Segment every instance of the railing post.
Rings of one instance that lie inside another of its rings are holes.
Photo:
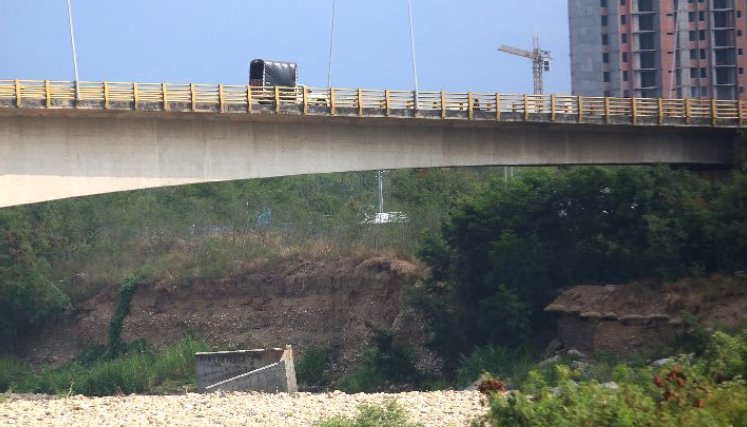
[[[551,94],[550,97],[551,120],[551,122],[555,122],[557,113],[556,112],[556,98],[554,94]]]
[[[474,116],[474,109],[473,96],[472,92],[468,92],[468,118],[473,120]]]
[[[611,120],[610,113],[610,98],[608,97],[604,97],[604,106],[605,122],[606,124],[610,124]]]
[[[20,83],[18,79],[15,79],[14,82],[16,105],[17,108],[20,108],[22,104],[22,96]]]
[[[390,91],[389,89],[385,89],[385,115],[388,116],[390,115],[391,104],[390,101]]]
[[[501,98],[499,93],[495,93],[496,111],[496,120],[499,121],[501,120]]]
[[[190,83],[190,87],[191,107],[191,111],[194,112],[197,110],[197,103],[195,85],[194,83]]]
[[[247,99],[247,105],[246,112],[248,113],[252,113],[252,94],[251,85],[247,85],[247,96],[246,101]]]
[[[308,88],[305,86],[303,86],[302,89],[303,113],[304,115],[308,115]]]
[[[578,117],[578,123],[582,123],[583,121],[583,101],[581,96],[577,96],[577,103],[578,113],[577,111]]]
[[[336,106],[335,93],[335,89],[330,87],[329,91],[330,103],[330,114],[335,116],[336,112]]]
[[[357,92],[358,112],[359,116],[363,116],[364,111],[363,104],[363,93],[361,88],[358,88]]]
[[[685,120],[686,124],[691,124],[691,99],[686,97],[685,102]]]
[[[528,94],[524,94],[523,96],[524,112],[524,120],[527,121],[529,120],[529,98]]]
[[[162,83],[162,88],[161,86],[162,94],[162,99],[163,105],[162,107],[163,111],[169,111],[168,91],[166,83]]]
[[[134,82],[132,84],[133,98],[134,106],[134,110],[138,110],[139,96],[139,92],[138,83]]]
[[[631,104],[632,122],[633,125],[637,125],[638,121],[638,111],[637,98],[632,96],[631,100]]]
[[[106,80],[104,83],[103,81],[104,97],[104,109],[107,109],[106,110],[110,109],[110,98],[109,93],[110,91],[109,84]]]
[[[717,125],[718,117],[718,107],[716,98],[712,98],[711,102],[712,122],[712,126],[716,126]]]
[[[664,123],[664,102],[662,98],[658,98],[657,102],[658,114],[658,122],[660,125]]]
[[[744,103],[741,99],[737,101],[738,115],[738,127],[742,127],[743,119],[743,107]]]
[[[219,102],[220,112],[225,112],[225,101],[224,86],[223,84],[219,84],[218,88]]]
[[[447,111],[446,96],[445,92],[441,91],[440,93],[441,105],[441,118],[446,118],[447,116]]]
[[[45,104],[46,108],[50,108],[52,105],[52,97],[49,79],[44,81],[45,87]]]
[[[275,109],[275,113],[280,113],[281,109],[280,96],[280,90],[279,86],[275,85],[274,88],[274,95]]]

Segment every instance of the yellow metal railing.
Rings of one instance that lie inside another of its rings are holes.
[[[240,85],[223,85],[115,82],[78,82],[62,81],[0,80],[0,108],[97,109],[189,112],[268,113],[323,115],[416,117],[431,118],[458,118],[476,120],[536,121],[541,122],[692,126],[745,127],[747,107],[743,101],[730,100],[585,97],[558,95],[529,95],[472,93],[419,92],[416,97],[414,91],[337,88],[285,87],[263,87]]]

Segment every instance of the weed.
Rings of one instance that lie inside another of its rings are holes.
[[[356,416],[351,418],[339,416],[316,423],[317,427],[417,427],[422,426],[422,424],[410,422],[406,416],[402,408],[393,400],[389,400],[380,406],[372,405],[361,405]]]
[[[511,379],[513,383],[521,382],[532,368],[537,357],[537,351],[526,348],[515,349],[498,346],[479,347],[467,356],[462,355],[457,370],[457,382],[459,386],[465,386],[476,380],[484,373],[503,379]]]
[[[311,346],[304,353],[300,361],[295,365],[295,370],[299,384],[310,386],[320,385],[323,382],[329,357],[327,349]]]

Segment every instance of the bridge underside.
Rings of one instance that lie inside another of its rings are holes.
[[[498,122],[494,121],[434,120],[411,118],[370,118],[267,115],[239,115],[52,110],[18,110],[0,112],[0,207],[94,194],[182,184],[306,174],[385,169],[496,165],[672,164],[706,167],[728,167],[732,165],[736,130],[715,128]]]

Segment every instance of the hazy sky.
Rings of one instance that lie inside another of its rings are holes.
[[[300,82],[311,86],[326,87],[332,0],[119,0],[72,0],[81,80],[246,84],[249,61],[254,58],[289,60],[299,63]],[[531,69],[529,60],[496,52],[499,43],[530,49],[532,34],[539,34],[544,48],[553,52],[553,68],[546,78],[546,92],[568,93],[570,89],[567,7],[566,0],[413,0],[420,90],[435,90],[520,93],[532,91]],[[408,89],[413,88],[406,0],[337,0],[338,7],[333,87],[349,87]],[[0,0],[0,78],[72,80],[73,74],[67,27],[66,0]]]

